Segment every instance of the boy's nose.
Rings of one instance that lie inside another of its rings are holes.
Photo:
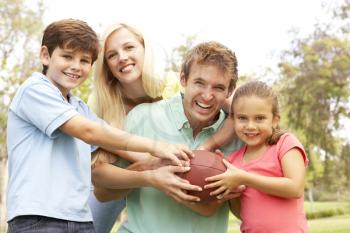
[[[72,61],[71,68],[75,70],[80,70],[81,66],[80,61],[74,61],[76,60]]]

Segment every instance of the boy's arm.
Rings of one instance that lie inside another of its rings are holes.
[[[62,125],[60,126],[60,130],[67,134],[80,139],[90,144],[100,146],[110,151],[121,150],[127,150],[139,152],[148,152],[157,157],[166,158],[175,162],[176,164],[181,165],[178,157],[188,160],[192,153],[190,149],[183,145],[174,145],[161,142],[156,142],[149,139],[130,134],[117,128],[112,127],[108,125],[102,125],[87,119],[80,115],[76,115],[71,118]]]
[[[200,149],[210,151],[214,151],[219,148],[233,141],[236,137],[235,133],[234,132],[234,123],[233,118],[229,116],[224,120],[223,124],[219,130],[210,138],[202,145],[198,148]]]

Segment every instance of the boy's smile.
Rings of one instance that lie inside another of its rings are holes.
[[[47,78],[57,87],[58,87],[65,99],[72,88],[73,89],[83,83],[87,78],[92,66],[92,58],[90,53],[80,51],[76,51],[67,48],[63,49],[59,47],[55,48],[50,57],[46,46],[41,47],[41,58],[42,64],[48,67],[46,74]]]

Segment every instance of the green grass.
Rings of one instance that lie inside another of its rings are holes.
[[[309,227],[309,232],[312,233],[349,233],[350,231],[350,214],[346,215],[343,215],[326,218],[316,219],[308,221]],[[231,215],[230,214],[228,233],[240,233],[239,226],[239,225],[236,219]]]
[[[309,221],[308,220],[309,225],[310,233],[349,233],[350,231],[350,214],[346,214],[348,215],[333,216],[335,217],[326,218],[316,219]]]
[[[345,209],[343,210],[347,213],[350,213],[350,203],[348,202],[316,202],[312,203],[308,202],[305,202],[304,205],[305,212],[319,211],[323,210],[332,209]]]
[[[350,202],[317,202],[311,203],[306,201],[304,205],[305,212],[310,212],[323,211],[331,209],[342,209],[346,215],[340,215],[324,218],[309,220],[308,221],[310,233],[350,233]],[[239,226],[239,221],[230,213],[229,222],[228,233],[240,233]]]

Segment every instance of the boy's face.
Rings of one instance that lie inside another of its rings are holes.
[[[50,57],[47,47],[43,46],[41,49],[40,56],[42,64],[48,67],[46,74],[47,78],[59,89],[65,98],[67,98],[69,91],[83,83],[86,79],[92,67],[92,57],[90,53],[80,51],[76,51],[67,48],[63,49],[59,47],[56,47]]]
[[[218,67],[211,65],[200,65],[196,63],[193,63],[190,70],[189,76],[186,81],[184,74],[181,74],[181,85],[185,88],[183,104],[185,113],[193,130],[199,130],[213,123],[218,113],[223,106],[224,102],[229,95],[229,90],[230,78],[224,75],[224,73]]]

